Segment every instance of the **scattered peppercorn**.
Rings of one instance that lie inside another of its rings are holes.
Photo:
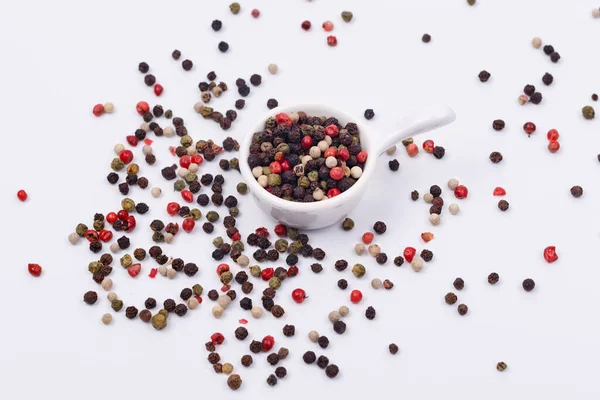
[[[509,209],[509,205],[508,201],[504,200],[500,200],[498,203],[498,208],[503,212],[508,210]]]
[[[479,74],[478,76],[480,81],[483,82],[487,82],[491,76],[491,75],[488,71],[482,70]]]
[[[467,314],[468,310],[468,306],[464,304],[460,304],[457,309],[459,314],[459,315],[463,316]]]
[[[503,159],[503,157],[501,153],[495,151],[490,154],[489,158],[492,163],[496,164],[502,161]]]
[[[583,191],[582,187],[577,185],[578,186],[573,186],[570,190],[571,193],[573,197],[578,198],[582,196],[583,195]]]
[[[456,289],[460,291],[461,290],[464,288],[464,280],[461,278],[459,277],[454,280],[453,285],[455,288]]]
[[[374,118],[375,114],[373,109],[366,109],[364,113],[364,117],[368,120],[372,120],[370,119]]]
[[[495,121],[494,119],[492,126],[494,130],[499,131],[503,130],[505,127],[505,121],[500,119],[496,119]]]
[[[316,360],[316,356],[314,352],[312,351],[308,351],[304,353],[303,357],[303,361],[307,364],[313,364]]]
[[[431,35],[427,34],[424,34],[422,37],[422,42],[427,43],[429,43],[430,42],[432,38]]]

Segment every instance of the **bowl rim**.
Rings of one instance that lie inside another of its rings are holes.
[[[373,128],[367,127],[360,121],[341,109],[318,103],[303,103],[287,106],[277,107],[264,114],[251,128],[243,139],[240,149],[240,171],[251,191],[259,200],[264,201],[282,210],[305,212],[331,209],[341,206],[352,197],[358,197],[364,195],[364,190],[370,176],[376,167],[376,161],[379,155],[375,150],[376,135]],[[342,194],[325,200],[307,203],[301,202],[295,202],[278,197],[266,191],[256,180],[247,162],[251,141],[254,133],[264,129],[264,122],[270,117],[282,112],[287,113],[304,111],[308,114],[314,114],[318,111],[322,115],[332,116],[342,121],[357,123],[361,140],[361,146],[367,151],[368,157],[362,175],[352,187]]]

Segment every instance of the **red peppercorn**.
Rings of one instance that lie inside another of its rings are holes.
[[[260,11],[257,9],[253,9],[251,13],[252,17],[257,18],[260,16]]]
[[[340,194],[341,194],[341,190],[337,188],[333,188],[328,190],[327,195],[328,198],[332,198]]]
[[[255,229],[255,234],[263,238],[267,238],[269,237],[269,233],[267,229],[268,228],[262,227]]]
[[[284,160],[285,156],[286,155],[282,152],[276,152],[274,158],[274,160],[279,162]]]
[[[84,235],[89,242],[96,242],[99,240],[99,236],[98,232],[93,229],[88,229],[85,233]]]
[[[344,149],[340,149],[337,153],[337,156],[340,160],[345,161],[346,161],[349,159],[350,155],[349,150],[346,148],[342,148]]]
[[[139,275],[139,274],[141,271],[141,264],[137,263],[130,266],[127,270],[128,274],[133,278],[134,278]]]
[[[355,304],[359,303],[362,299],[363,296],[360,290],[352,290],[351,294],[350,295],[350,301]]]
[[[189,190],[185,189],[181,191],[181,195],[184,201],[189,202],[187,203],[193,202],[194,197],[192,192]]]
[[[99,233],[99,239],[103,242],[108,242],[112,239],[113,235],[113,233],[109,230],[101,230]]]
[[[324,158],[332,157],[336,157],[337,155],[337,149],[334,147],[329,147],[324,153]]]
[[[501,187],[496,187],[493,192],[493,195],[496,196],[502,196],[506,195],[506,190]]]
[[[466,186],[462,185],[460,185],[455,188],[454,193],[455,197],[459,199],[463,199],[467,198],[468,194],[468,190]]]
[[[560,148],[560,143],[557,141],[550,141],[548,145],[548,150],[552,153],[553,153],[557,152]]]
[[[136,147],[139,141],[138,138],[134,135],[129,135],[127,136],[126,137],[126,141],[132,146]]]
[[[334,26],[334,24],[330,21],[325,21],[322,26],[325,31],[329,32],[333,30]]]
[[[406,145],[406,150],[409,156],[412,157],[416,156],[418,154],[419,150],[417,145],[413,143],[412,143],[407,146]]]
[[[170,233],[174,236],[178,233],[179,229],[179,227],[178,223],[176,223],[170,222],[170,224],[169,222],[165,228],[166,233]]]
[[[195,221],[191,218],[185,218],[182,224],[182,229],[186,232],[190,232],[194,229],[195,225]]]
[[[267,281],[271,279],[274,274],[274,269],[272,268],[266,268],[261,271],[261,278],[265,281]]]
[[[28,196],[25,190],[20,190],[17,192],[17,196],[20,201],[23,201],[27,200]]]
[[[202,302],[203,301],[201,296],[197,295],[194,296],[194,297],[199,303],[200,305]]]
[[[524,124],[523,128],[525,132],[529,135],[535,132],[536,128],[536,126],[535,124],[531,122],[528,122]]]
[[[42,267],[38,264],[30,264],[32,263],[28,264],[28,270],[31,275],[35,277],[39,277],[41,275],[42,271]]]
[[[148,103],[144,101],[141,101],[136,104],[136,110],[139,115],[143,115],[149,111],[149,107]]]
[[[313,142],[313,139],[309,136],[307,135],[303,137],[301,141],[301,147],[304,149],[308,149],[312,146]]]
[[[339,132],[339,130],[337,126],[332,124],[325,128],[325,132],[328,136],[333,137],[334,137],[338,136]]]
[[[164,89],[162,85],[158,84],[155,84],[153,89],[156,96],[160,96],[163,92]]]
[[[216,270],[217,275],[220,276],[222,273],[230,271],[230,268],[228,264],[222,263],[223,264],[219,264]]]
[[[241,319],[237,321],[239,322],[239,323],[244,325],[248,323],[249,322],[245,319]]]
[[[93,115],[95,115],[97,117],[101,116],[105,111],[104,106],[101,104],[96,104],[93,108]]]
[[[109,212],[106,216],[106,220],[108,223],[113,224],[118,218],[117,214],[113,212]]]
[[[215,345],[220,345],[224,342],[225,338],[224,337],[221,333],[217,332],[212,335],[211,336],[211,342]]]
[[[277,115],[276,113],[275,119],[278,125],[284,125],[290,127],[292,126],[292,122],[291,119],[288,114],[284,113],[278,113]]]
[[[180,158],[180,166],[183,168],[189,168],[189,167],[192,162],[192,157],[188,155],[185,155]]]
[[[176,155],[176,148],[173,146],[169,146],[168,148],[170,153],[174,156]]]
[[[281,165],[282,171],[287,171],[291,170],[291,166],[288,160],[285,160],[281,162]]]
[[[241,240],[241,234],[238,232],[236,232],[233,236],[232,234],[232,239],[233,241],[237,241]]]
[[[134,216],[130,215],[127,219],[128,225],[127,224],[128,228],[124,231],[126,232],[130,232],[134,230],[137,224]]]
[[[191,160],[193,164],[201,165],[203,162],[203,157],[199,154],[195,154],[197,155],[192,156]]]
[[[180,208],[180,206],[178,203],[174,202],[170,202],[167,206],[167,213],[172,216],[177,214]]]
[[[306,20],[302,22],[301,26],[303,30],[308,31],[311,27],[311,22],[307,20]]]
[[[149,275],[147,275],[151,278],[155,278],[157,274],[158,270],[157,268],[152,268],[150,271]]]
[[[558,255],[556,253],[556,247],[554,246],[549,246],[544,249],[543,255],[545,259],[548,263],[552,263],[556,261],[558,259]]]
[[[231,286],[227,284],[228,285],[223,285],[220,290],[223,292],[228,292],[231,288]]]
[[[119,157],[123,163],[127,164],[131,162],[133,159],[133,155],[132,151],[125,149],[126,150],[122,150],[119,154]]]
[[[274,161],[269,165],[269,169],[271,173],[275,174],[279,174],[282,172],[282,168],[280,163],[278,161]]]
[[[362,240],[364,244],[370,244],[373,240],[374,236],[373,233],[369,232],[367,232],[362,235]]]
[[[327,39],[327,44],[332,47],[338,46],[337,45],[337,38],[334,36],[328,36]]]
[[[416,254],[416,249],[412,247],[406,247],[404,250],[403,255],[406,261],[410,263],[414,258]]]
[[[281,237],[285,237],[287,234],[287,229],[286,225],[282,224],[279,224],[275,226],[274,231],[277,236]]]
[[[340,167],[335,167],[330,170],[330,178],[337,181],[337,180],[341,180],[344,176],[344,172],[342,168]]]
[[[273,337],[273,336],[268,335],[264,337],[262,341],[262,350],[263,352],[267,352],[271,350],[274,347],[275,341]]]
[[[306,293],[303,289],[299,288],[298,288],[294,290],[293,290],[291,296],[292,294],[292,299],[297,303],[301,303],[307,298]]]
[[[559,136],[559,132],[555,129],[552,129],[548,131],[547,135],[547,139],[550,141],[554,141],[558,140]]]
[[[120,210],[117,214],[118,218],[123,221],[126,221],[129,216],[129,213],[125,210]]]
[[[148,145],[148,146],[152,145],[153,142],[154,141],[148,138],[147,138],[145,139],[144,140],[144,144]]]
[[[362,150],[356,156],[358,162],[362,163],[366,162],[368,155],[366,151]]]
[[[289,277],[294,277],[298,275],[299,271],[298,267],[296,266],[292,266],[288,268],[287,275]]]
[[[432,153],[433,151],[435,146],[433,140],[426,140],[423,144],[423,149],[425,152]]]

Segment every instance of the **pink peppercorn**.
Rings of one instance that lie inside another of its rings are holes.
[[[337,181],[337,180],[341,180],[344,176],[344,173],[342,168],[340,167],[335,167],[330,170],[330,178]]]
[[[412,157],[416,156],[418,154],[419,150],[418,146],[415,144],[413,143],[406,146],[406,150],[409,156]]]
[[[301,26],[303,30],[308,31],[311,27],[311,22],[307,20],[306,20],[302,22]]]
[[[156,96],[160,96],[163,92],[164,90],[163,86],[159,84],[155,84],[153,89]]]
[[[327,126],[325,129],[325,133],[329,136],[334,137],[338,136],[339,132],[339,131],[338,127],[332,124],[332,125]]]
[[[463,185],[460,185],[456,187],[454,191],[455,197],[459,199],[464,199],[468,197],[468,191],[467,187]]]
[[[96,104],[93,108],[93,114],[97,117],[101,116],[105,111],[104,106],[101,104]]]
[[[367,160],[368,154],[366,151],[362,150],[356,156],[358,162],[364,163]]]
[[[338,46],[337,45],[337,38],[334,36],[328,36],[327,39],[327,44],[332,47]]]
[[[257,18],[260,16],[260,11],[257,9],[253,9],[251,13],[252,17]]]
[[[560,143],[557,141],[553,140],[549,142],[548,146],[548,150],[552,153],[553,153],[557,152],[560,148]]]
[[[330,21],[325,21],[322,26],[325,31],[329,32],[333,30],[334,26],[334,24]]]

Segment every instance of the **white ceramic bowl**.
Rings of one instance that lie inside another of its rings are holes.
[[[455,112],[446,106],[431,106],[404,119],[400,124],[401,129],[392,135],[381,136],[363,122],[364,118],[354,118],[342,111],[332,107],[316,104],[301,104],[287,107],[279,107],[271,110],[260,119],[246,135],[240,148],[240,171],[252,195],[260,209],[277,221],[296,228],[309,230],[322,228],[333,224],[339,221],[347,215],[355,208],[365,192],[370,178],[376,167],[376,160],[385,150],[406,138],[435,129],[450,123],[455,120]],[[288,113],[302,111],[311,116],[324,116],[337,118],[342,126],[349,122],[355,122],[359,129],[361,145],[368,155],[363,174],[351,188],[343,193],[330,199],[308,203],[303,203],[286,200],[273,195],[261,187],[253,175],[248,163],[249,150],[254,132],[264,131],[264,122],[270,117],[282,112]]]

